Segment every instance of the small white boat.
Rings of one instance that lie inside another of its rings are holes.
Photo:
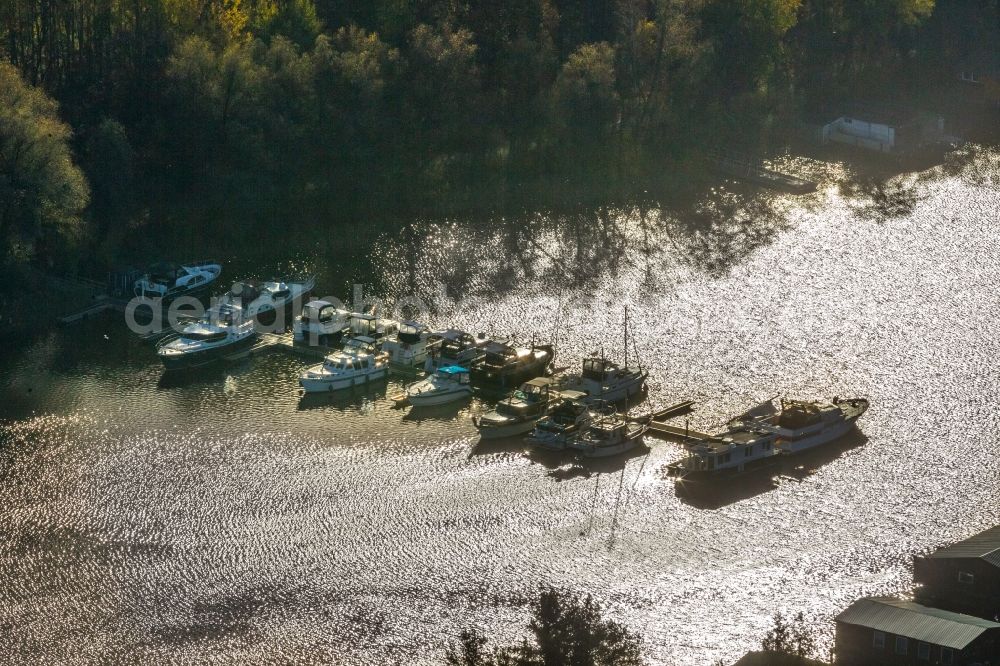
[[[595,357],[583,359],[582,372],[579,376],[569,378],[564,384],[565,388],[583,392],[587,395],[589,400],[617,403],[639,394],[644,390],[648,372],[641,367],[634,368],[622,367],[605,358]]]
[[[209,313],[208,317],[185,326],[178,336],[163,340],[157,345],[157,354],[167,370],[176,370],[200,367],[227,357],[235,356],[247,351],[254,343],[257,337],[257,332],[253,320],[245,318],[239,308],[229,305],[219,307]]]
[[[205,261],[182,264],[170,262],[162,262],[151,266],[145,275],[134,283],[134,294],[143,299],[173,299],[183,295],[194,295],[204,291],[221,276],[222,266],[216,262]]]
[[[440,405],[461,400],[471,395],[473,391],[470,381],[470,374],[468,369],[457,366],[449,366],[436,369],[434,374],[422,380],[409,385],[406,390],[406,398],[415,407]]]
[[[478,430],[482,439],[500,438],[526,434],[532,430],[540,419],[548,413],[558,398],[558,393],[552,387],[553,382],[550,378],[540,377],[526,382],[508,397],[499,403],[493,411],[474,419],[474,423]]]
[[[420,367],[424,365],[428,356],[428,345],[432,336],[430,329],[426,326],[412,321],[400,322],[395,336],[385,340],[382,345],[382,349],[389,354],[391,364],[407,367]]]
[[[587,394],[576,391],[562,391],[558,402],[554,409],[538,422],[527,438],[527,442],[537,448],[549,451],[563,451],[590,425],[595,416],[595,408],[586,402]]]
[[[616,414],[605,416],[590,424],[587,430],[570,444],[570,448],[579,451],[584,457],[593,458],[609,457],[622,454],[632,450],[643,444],[644,435],[648,428],[646,424],[628,420],[625,416]]]
[[[339,344],[345,334],[349,330],[352,313],[346,310],[338,308],[333,304],[324,300],[314,300],[304,304],[302,312],[293,322],[293,339],[297,342],[310,345],[331,346]]]
[[[269,326],[278,321],[285,322],[293,313],[293,309],[311,292],[315,285],[315,278],[310,278],[303,281],[268,281],[257,284],[252,282],[238,282],[219,300],[219,304],[235,304],[241,306],[247,317],[256,320],[260,325]]]
[[[328,355],[321,364],[315,365],[304,370],[299,378],[299,382],[306,393],[326,392],[344,389],[387,378],[389,370],[388,354],[377,350],[375,340],[369,337],[354,337],[347,342],[343,350]]]
[[[425,369],[429,374],[439,367],[458,366],[469,368],[484,354],[485,340],[478,340],[469,333],[456,329],[449,329],[443,332],[433,334],[428,343],[428,356],[425,363]]]

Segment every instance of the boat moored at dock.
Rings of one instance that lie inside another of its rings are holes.
[[[201,261],[182,264],[171,262],[161,262],[150,266],[146,273],[134,283],[134,294],[141,299],[158,299],[166,301],[182,296],[192,296],[203,293],[218,279],[222,272],[222,267],[219,263],[211,261]]]
[[[561,391],[559,401],[547,416],[539,420],[527,438],[527,442],[534,447],[547,451],[564,451],[590,424],[595,416],[595,412],[601,412],[605,407],[589,403],[587,394],[577,391]]]
[[[254,343],[257,337],[257,332],[253,320],[245,317],[241,309],[230,305],[225,305],[212,310],[207,317],[184,326],[178,335],[162,340],[157,344],[157,355],[167,370],[176,370],[200,367],[222,359],[246,352]]]
[[[484,355],[471,366],[471,375],[474,383],[503,388],[515,386],[534,378],[546,375],[554,358],[554,348],[550,345],[538,345],[532,344],[530,348],[520,347],[508,342],[492,341],[484,347]]]
[[[304,305],[301,313],[293,322],[293,338],[295,342],[303,344],[325,346],[333,346],[339,344],[350,328],[352,313],[324,300],[312,300]]]
[[[440,405],[461,400],[471,395],[473,391],[470,381],[469,370],[459,366],[447,366],[437,369],[431,376],[410,385],[406,388],[406,398],[413,407]]]
[[[315,285],[315,278],[310,278],[300,281],[266,281],[261,283],[245,282],[237,282],[218,302],[222,304],[238,304],[247,316],[263,326],[269,326],[280,320],[287,321],[294,313],[293,311],[313,289]]]
[[[585,431],[568,446],[572,449],[578,451],[583,457],[592,458],[610,457],[628,452],[642,445],[647,428],[645,423],[629,420],[626,415],[612,414],[600,418],[591,423]]]
[[[433,334],[428,343],[428,355],[425,362],[425,370],[429,373],[440,367],[457,366],[471,368],[484,354],[485,340],[475,338],[472,334],[456,329],[449,329],[442,332]]]
[[[649,373],[642,368],[629,368],[620,366],[603,357],[595,356],[583,360],[581,374],[565,381],[564,388],[584,392],[588,401],[621,402],[641,393],[645,390],[645,383]]]
[[[300,374],[299,382],[305,393],[329,392],[366,384],[373,381],[385,379],[388,375],[389,369],[388,354],[377,350],[377,342],[372,337],[352,337],[345,345],[343,350],[328,355],[322,363],[307,368]]]
[[[390,362],[396,365],[409,368],[419,368],[425,365],[428,355],[428,347],[432,334],[428,327],[417,322],[407,321],[399,323],[397,331],[394,336],[385,340],[382,345],[382,349],[389,354]]]
[[[493,411],[474,419],[474,423],[478,430],[482,439],[500,438],[522,435],[531,431],[540,419],[547,415],[558,399],[559,393],[554,390],[551,378],[538,377],[524,382],[521,387],[499,403]]]

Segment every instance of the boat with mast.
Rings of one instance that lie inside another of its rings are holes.
[[[566,389],[586,392],[588,400],[616,403],[626,400],[645,391],[648,373],[640,364],[633,368],[629,368],[629,313],[626,305],[624,312],[624,363],[620,366],[604,357],[603,351],[583,360],[581,374],[567,378],[563,385]]]
[[[474,418],[474,424],[478,430],[482,439],[492,439],[525,434],[533,429],[539,420],[546,416],[558,400],[559,394],[554,388],[552,379],[545,377],[538,377],[523,383],[520,388],[498,403],[494,410],[482,416]]]

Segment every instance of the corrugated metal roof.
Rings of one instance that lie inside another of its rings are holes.
[[[928,607],[912,602],[889,598],[861,598],[836,617],[837,621],[879,630],[884,632],[955,649],[962,650],[987,630],[1000,628],[1000,624],[979,618]]]
[[[1000,525],[975,535],[967,539],[936,551],[926,557],[932,558],[981,558],[995,566],[1000,567]]]

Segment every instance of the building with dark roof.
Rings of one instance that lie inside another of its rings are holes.
[[[925,556],[914,558],[914,581],[918,585],[916,596],[922,602],[956,612],[966,613],[990,619],[1000,618],[1000,525]]]
[[[983,666],[1000,664],[1000,624],[976,617],[928,607],[914,602],[888,598],[861,598],[836,617],[836,663],[855,666],[938,665]]]

